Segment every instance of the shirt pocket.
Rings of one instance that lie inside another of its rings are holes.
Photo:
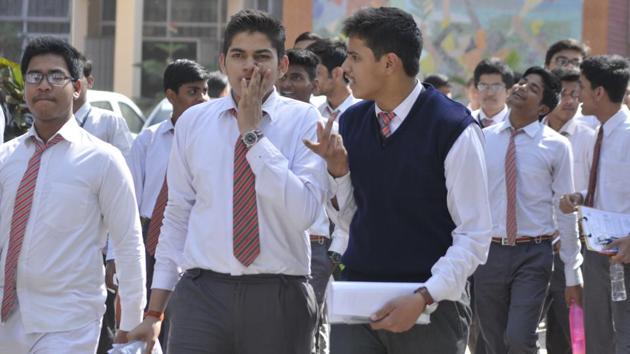
[[[630,178],[630,162],[626,161],[619,161],[607,159],[601,159],[598,174],[598,179],[597,183],[599,188],[603,187],[610,190],[610,195],[621,200],[626,200],[630,199],[630,189],[628,185]]]
[[[61,183],[52,183],[42,206],[42,219],[44,224],[52,230],[64,233],[75,231],[83,227],[85,223],[90,221],[86,219],[89,209],[94,208],[90,204],[96,202],[92,196],[89,188]]]

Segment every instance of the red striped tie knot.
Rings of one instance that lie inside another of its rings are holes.
[[[382,111],[378,113],[379,123],[381,129],[381,133],[383,137],[389,137],[391,134],[390,124],[396,115],[394,112],[386,112]]]

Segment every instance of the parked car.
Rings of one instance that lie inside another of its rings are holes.
[[[145,123],[145,119],[143,113],[133,101],[124,95],[114,92],[94,90],[87,90],[87,99],[90,104],[96,107],[112,111],[122,116],[126,121],[130,131],[135,135],[140,132]]]
[[[149,115],[144,124],[143,129],[162,122],[170,118],[173,110],[172,106],[168,99],[164,98],[156,105]]]

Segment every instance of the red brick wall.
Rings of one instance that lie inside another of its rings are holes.
[[[617,54],[627,56],[629,55],[629,42],[630,36],[629,25],[628,25],[630,17],[630,4],[628,0],[609,0],[608,15],[608,54]]]

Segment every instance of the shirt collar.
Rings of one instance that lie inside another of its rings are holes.
[[[269,117],[271,121],[275,121],[278,117],[275,117],[275,108],[277,104],[279,96],[274,85],[272,91],[262,104],[263,115]],[[223,105],[219,108],[219,117],[223,113],[232,109],[238,111],[237,105],[233,98],[232,94],[217,100]]]
[[[618,112],[614,114],[611,118],[602,125],[604,129],[604,137],[608,137],[612,132],[614,130],[625,121],[630,118],[630,111],[624,104]]]
[[[74,115],[76,118],[77,119],[81,119],[89,112],[91,108],[91,104],[90,103],[86,101],[74,114]]]
[[[508,113],[508,109],[507,105],[504,105],[504,108],[499,112],[493,116],[489,118],[481,108],[478,110],[479,114],[479,119],[480,123],[483,119],[487,119],[491,120],[496,123],[505,120],[506,114]]]
[[[67,141],[71,143],[78,141],[81,135],[82,128],[78,124],[74,116],[66,122],[49,140],[55,136],[60,135]],[[35,137],[36,140],[42,141],[35,129],[34,123],[27,132],[26,137],[27,137],[26,141],[32,142],[31,137]]]
[[[565,134],[569,136],[573,136],[576,132],[578,123],[572,118],[563,125],[558,132],[560,134]],[[545,116],[542,121],[542,124],[549,126],[548,121],[548,116]]]
[[[416,80],[415,86],[411,92],[393,111],[399,119],[404,119],[408,115],[417,99],[424,89],[423,85]],[[375,104],[375,112],[377,116],[383,110],[379,108],[377,104]]]
[[[162,123],[158,129],[159,130],[159,134],[166,134],[170,132],[174,129],[174,125],[173,125],[171,117],[170,117]]]
[[[528,125],[522,128],[521,128],[528,136],[532,138],[536,136],[541,129],[542,128],[542,124],[537,120]],[[499,131],[501,131],[512,128],[512,126],[508,115],[500,124],[501,124],[499,127]]]
[[[340,113],[343,113],[344,111],[355,103],[355,99],[352,94],[349,94],[346,98],[336,109],[332,109],[328,101],[326,101],[326,109],[331,116],[336,110]]]

